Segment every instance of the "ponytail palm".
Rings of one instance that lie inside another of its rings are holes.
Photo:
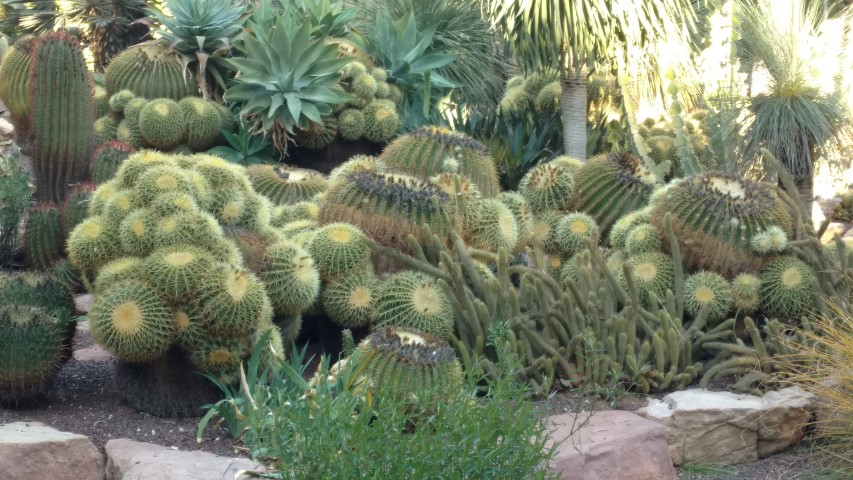
[[[833,86],[820,85],[817,80],[831,64],[821,53],[826,45],[838,44],[839,39],[827,38],[828,17],[820,4],[806,5],[800,0],[761,0],[755,4],[741,0],[740,44],[740,56],[747,62],[754,63],[758,74],[764,73],[770,79],[765,90],[750,99],[749,108],[751,116],[746,134],[743,161],[745,169],[759,157],[760,148],[767,148],[794,177],[803,199],[810,206],[813,195],[813,175],[816,155],[823,147],[843,145],[851,139],[851,126],[846,106]],[[849,12],[842,15],[840,21],[847,25],[851,16]]]
[[[482,0],[492,20],[503,32],[515,51],[516,58],[525,69],[556,68],[560,71],[562,80],[561,111],[564,133],[564,149],[566,154],[578,158],[586,158],[586,77],[595,69],[595,65],[612,59],[617,55],[640,55],[645,45],[671,35],[687,35],[686,27],[692,24],[693,12],[689,0]]]

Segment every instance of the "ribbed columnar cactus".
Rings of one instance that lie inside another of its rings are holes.
[[[26,121],[30,107],[29,96],[30,56],[34,38],[30,37],[21,37],[9,50],[0,65],[0,97],[9,110],[13,122],[19,130],[27,128]]]
[[[52,32],[36,40],[31,53],[30,92],[32,103],[31,121],[33,169],[37,200],[61,202],[72,186],[86,178],[93,140],[93,126],[95,113],[92,82],[79,43],[75,37],[61,32]]]
[[[28,263],[32,267],[39,269],[48,268],[58,261],[62,255],[63,235],[61,227],[60,212],[59,207],[52,202],[37,204],[30,213],[24,236],[24,247]]]

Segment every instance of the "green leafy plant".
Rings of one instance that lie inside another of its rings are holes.
[[[183,55],[187,64],[197,62],[197,80],[204,98],[210,98],[213,92],[212,86],[208,85],[207,78],[208,73],[220,88],[225,88],[224,74],[226,70],[220,59],[230,52],[232,40],[242,31],[246,13],[245,5],[230,0],[166,0],[164,5],[171,14],[167,15],[161,9],[151,8],[151,14],[162,26],[158,33]]]
[[[438,73],[437,69],[449,65],[457,57],[435,49],[432,46],[436,33],[435,25],[419,31],[414,14],[407,14],[395,22],[387,12],[377,16],[375,25],[364,39],[365,48],[378,64],[387,70],[389,82],[396,84],[405,93],[401,109],[404,129],[409,130],[438,119],[436,104],[457,85]]]
[[[329,478],[426,478],[424,472],[429,472],[429,478],[553,478],[547,466],[560,442],[548,444],[549,428],[534,403],[524,400],[528,388],[515,382],[515,369],[519,368],[516,356],[499,355],[501,372],[494,380],[485,379],[481,371],[472,371],[465,392],[426,410],[405,398],[377,395],[359,381],[364,363],[357,352],[331,368],[327,357],[322,358],[317,372],[311,380],[305,381],[305,351],[294,351],[288,362],[279,362],[280,370],[272,373],[261,364],[259,352],[254,353],[242,375],[239,388],[224,385],[213,379],[225,395],[224,399],[211,406],[199,425],[198,438],[215,415],[221,417],[234,436],[244,442],[251,456],[272,464],[276,472],[265,474],[273,478],[313,479],[320,470]],[[478,399],[470,394],[478,383],[485,384],[486,396]],[[346,445],[346,455],[341,454],[341,445]],[[505,411],[511,408],[513,415],[508,418]]]
[[[286,5],[294,11],[306,17],[315,28],[314,34],[321,37],[342,37],[348,33],[348,24],[357,16],[357,9],[353,7],[345,7],[343,2],[339,0],[333,2],[329,0],[299,0],[288,2]]]
[[[146,0],[73,0],[68,6],[67,15],[70,21],[75,22],[85,23],[88,28],[86,39],[94,58],[94,65],[96,70],[102,70],[114,56],[129,46],[143,41],[149,32],[148,26],[137,20],[146,18]]]
[[[258,164],[272,164],[276,163],[275,152],[267,138],[261,135],[252,135],[246,127],[245,123],[241,123],[239,131],[234,133],[223,130],[222,134],[228,143],[228,146],[218,146],[209,150],[208,153],[219,156],[230,162],[246,166]]]
[[[274,146],[280,151],[286,151],[286,143],[296,127],[306,129],[312,123],[322,123],[322,117],[331,114],[332,105],[348,102],[352,97],[341,89],[338,83],[340,68],[351,60],[337,57],[337,48],[311,36],[312,25],[306,21],[299,24],[298,19],[283,13],[269,29],[250,21],[250,30],[237,38],[237,46],[247,57],[225,59],[226,64],[234,71],[238,73],[233,84],[225,93],[226,101],[239,104],[240,115],[250,121],[252,133],[262,132],[271,133]]]
[[[393,18],[402,18],[410,12],[416,17],[419,28],[434,27],[435,31],[430,48],[455,56],[452,62],[436,69],[443,77],[460,86],[452,92],[453,102],[481,108],[493,108],[500,97],[506,62],[505,55],[490,24],[483,18],[478,0],[360,0],[356,28],[360,31],[366,31],[374,25],[381,12],[387,12]]]

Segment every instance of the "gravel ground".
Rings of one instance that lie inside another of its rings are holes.
[[[121,403],[116,393],[113,381],[113,361],[94,361],[80,362],[73,358],[63,366],[47,398],[40,405],[24,409],[0,409],[0,424],[19,421],[31,421],[40,422],[60,430],[81,434],[90,438],[99,449],[103,450],[105,443],[111,439],[124,438],[153,443],[183,450],[201,450],[221,455],[234,456],[235,452],[228,431],[223,428],[207,427],[202,443],[196,443],[195,436],[199,418],[165,419],[140,413]],[[79,329],[75,339],[75,350],[94,345],[88,333]]]

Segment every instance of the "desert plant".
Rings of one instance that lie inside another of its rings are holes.
[[[231,0],[166,0],[163,5],[169,11],[168,15],[162,10],[155,8],[150,9],[151,14],[161,25],[160,34],[171,46],[184,57],[185,64],[193,65],[196,71],[199,89],[204,99],[209,99],[216,90],[207,80],[208,75],[214,79],[218,88],[225,89],[227,68],[221,63],[221,59],[229,53],[233,39],[243,30],[242,26],[245,19],[246,9],[245,5]]]
[[[660,234],[664,232],[662,217],[668,212],[672,212],[673,224],[686,267],[690,270],[706,269],[730,277],[743,272],[757,272],[773,255],[757,255],[751,247],[751,241],[754,236],[772,227],[780,227],[788,236],[792,232],[793,220],[784,203],[775,190],[768,185],[731,175],[719,173],[708,173],[674,182],[652,202],[651,220]],[[669,248],[668,240],[664,237],[664,248]]]
[[[31,133],[33,138],[32,154],[36,197],[41,201],[60,202],[65,199],[71,186],[87,177],[88,163],[92,150],[92,131],[95,109],[91,95],[92,83],[78,41],[69,35],[62,33],[51,33],[39,38],[33,46],[30,83],[30,94],[32,101]]]
[[[471,179],[485,197],[493,197],[501,192],[494,162],[488,153],[485,147],[463,133],[451,131],[441,127],[422,127],[398,138],[388,145],[383,151],[380,158],[390,169],[426,179],[443,172],[457,173]]]
[[[819,152],[825,147],[845,145],[853,134],[845,102],[839,100],[840,92],[826,92],[814,81],[824,64],[817,47],[827,40],[824,28],[829,19],[827,12],[818,3],[793,0],[781,2],[739,2],[739,55],[746,61],[761,65],[770,77],[770,83],[766,91],[752,97],[749,103],[748,128],[744,136],[745,148],[740,167],[745,169],[755,162],[762,162],[761,147],[769,150],[794,178],[807,205],[811,205],[813,194],[813,171]],[[847,10],[839,21],[849,21],[851,13]]]
[[[638,158],[627,152],[604,154],[591,158],[573,174],[574,187],[571,205],[576,209],[587,213],[594,218],[603,232],[607,232],[617,219],[633,211],[638,210],[647,204],[652,192],[661,180]]]
[[[242,168],[210,155],[169,155],[145,149],[130,156],[121,164],[114,178],[98,187],[89,205],[89,216],[71,232],[67,245],[70,261],[81,271],[86,287],[98,293],[89,318],[94,339],[119,358],[118,383],[127,387],[122,394],[142,396],[128,400],[132,405],[158,415],[190,415],[206,400],[205,389],[184,392],[182,379],[198,368],[227,382],[236,380],[236,368],[261,331],[272,330],[273,304],[293,304],[296,291],[263,281],[270,278],[262,268],[276,269],[273,246],[284,238],[269,225],[271,205],[254,191]],[[313,298],[288,314],[297,315],[314,302]],[[305,274],[313,274],[319,285],[319,273],[309,264]],[[289,338],[298,333],[298,322],[288,333]],[[289,280],[297,279],[292,273],[282,275]],[[281,340],[277,331],[269,338]]]
[[[154,40],[130,47],[114,58],[104,73],[105,88],[110,96],[124,89],[130,90],[136,95],[147,99],[168,98],[175,100],[194,95],[197,90],[196,86],[185,72],[179,55],[172,51],[164,41]]]
[[[0,156],[0,269],[6,270],[11,267],[22,246],[20,229],[21,223],[31,202],[32,190],[29,185],[29,175],[20,165],[17,159]]]
[[[448,194],[430,182],[406,175],[383,173],[372,171],[355,171],[338,180],[329,188],[320,201],[318,219],[320,224],[339,222],[350,223],[358,227],[368,236],[382,244],[408,252],[410,247],[405,237],[411,233],[420,239],[423,225],[429,225],[437,235],[448,235],[451,228],[460,221]],[[386,262],[383,266],[392,267]]]
[[[432,46],[438,26],[434,25],[419,30],[414,13],[410,12],[396,20],[384,10],[376,16],[376,22],[365,38],[366,50],[387,73],[391,82],[402,90],[404,96],[401,108],[403,130],[410,130],[428,124],[434,124],[439,117],[436,106],[439,100],[450,92],[456,85],[441,75],[437,70],[450,64],[456,58]]]
[[[444,52],[455,57],[451,63],[434,70],[460,87],[452,93],[453,101],[481,109],[493,107],[500,92],[502,75],[505,68],[500,49],[488,22],[482,16],[477,0],[449,1],[395,0],[391,1],[361,0],[358,4],[358,22],[356,28],[369,37],[378,17],[385,11],[394,19],[402,18],[411,12],[414,16],[421,31],[434,26],[435,32],[431,42],[431,49]]]
[[[52,202],[36,204],[30,212],[23,240],[24,248],[29,266],[36,269],[45,269],[50,267],[62,257],[63,233],[59,207]]]
[[[246,58],[232,58],[223,60],[230,69],[240,73],[225,93],[225,100],[240,105],[240,116],[247,118],[252,127],[250,132],[271,134],[275,148],[282,152],[286,151],[286,143],[296,127],[306,129],[310,123],[322,123],[322,117],[330,114],[333,105],[348,102],[351,97],[338,86],[339,70],[351,60],[337,58],[337,48],[311,36],[311,24],[305,21],[298,28],[294,17],[282,14],[271,27],[267,28],[250,21],[251,33],[247,31],[237,37],[237,48],[246,54]]]
[[[257,165],[249,167],[246,171],[256,191],[270,199],[276,205],[291,204],[310,200],[317,194],[325,190],[328,184],[327,179],[321,174],[313,170],[302,169],[279,164],[280,165]]]
[[[90,169],[92,180],[96,186],[106,182],[114,176],[123,161],[136,151],[133,146],[117,140],[99,145],[93,152],[91,162]]]
[[[0,97],[9,110],[12,121],[24,131],[28,130],[27,119],[31,107],[30,96],[30,59],[34,38],[26,36],[17,40],[10,49],[0,65]]]
[[[43,394],[65,360],[64,353],[67,347],[67,329],[62,321],[49,315],[40,308],[8,304],[0,308],[0,342],[3,346],[0,352],[0,404],[12,406],[30,401]]]
[[[244,122],[241,122],[238,132],[221,131],[228,145],[215,147],[209,150],[208,153],[221,157],[233,163],[247,167],[252,165],[261,164],[269,164],[276,163],[276,153],[269,141],[264,135],[252,135]]]
[[[93,53],[95,70],[102,71],[117,54],[131,45],[142,42],[149,32],[148,26],[138,20],[146,18],[146,0],[74,0],[70,4],[68,9],[65,13],[70,21],[85,23],[88,28],[85,41]]]

